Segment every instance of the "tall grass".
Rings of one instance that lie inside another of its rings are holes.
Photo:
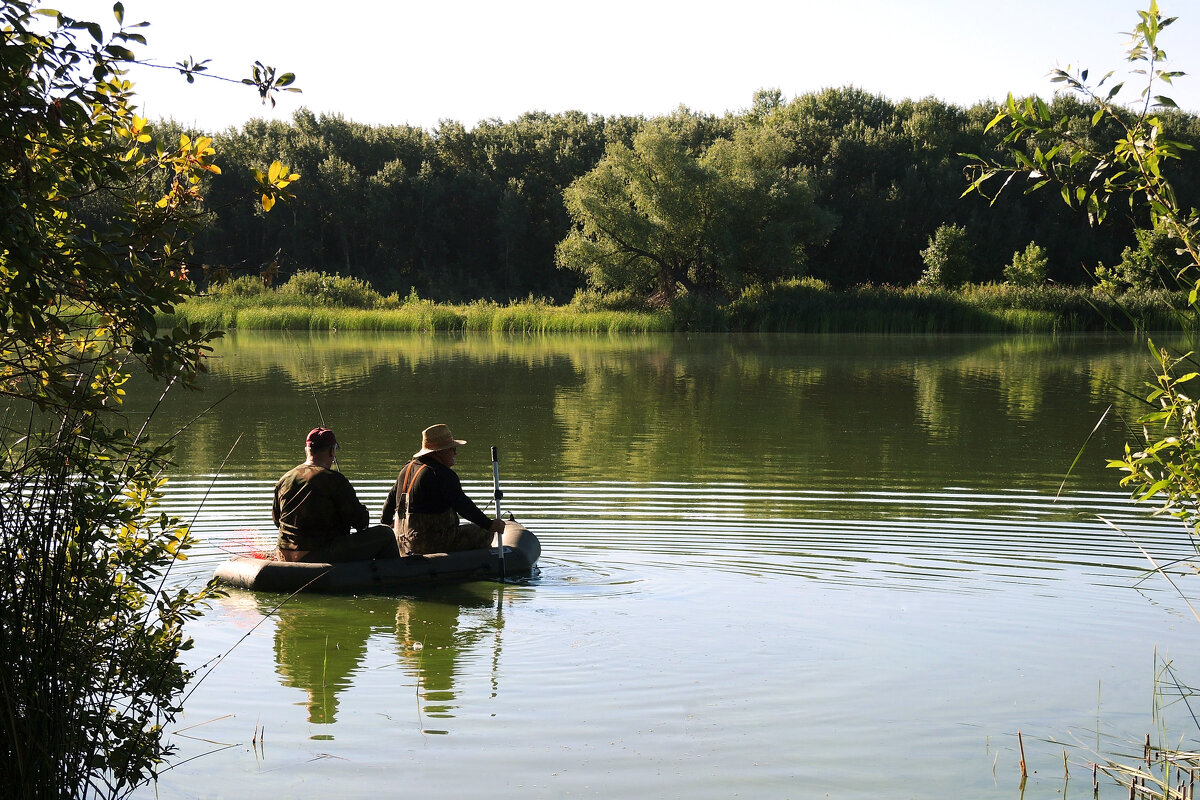
[[[570,307],[528,303],[506,305],[478,302],[466,305],[442,305],[424,301],[395,308],[365,309],[291,305],[243,306],[226,302],[208,300],[191,302],[176,308],[175,314],[162,316],[160,322],[167,325],[199,323],[206,326],[228,329],[279,330],[346,330],[424,332],[585,333],[644,333],[672,331],[671,319],[668,314],[607,311],[579,312]]]
[[[359,280],[344,285],[298,276],[277,290],[238,284],[178,307],[175,313],[160,320],[163,324],[199,324],[213,328],[275,330],[343,330],[431,332],[572,333],[595,334],[687,331],[907,333],[1042,333],[1145,329],[1174,330],[1181,328],[1180,309],[1186,308],[1186,298],[1161,292],[1109,297],[1082,288],[1057,286],[1021,287],[994,284],[970,285],[956,291],[927,287],[860,286],[838,291],[809,278],[749,288],[730,303],[686,296],[676,300],[668,310],[630,310],[628,297],[614,294],[610,308],[596,293],[581,293],[573,303],[558,305],[534,298],[505,304],[486,301],[445,305],[416,297],[380,296]]]

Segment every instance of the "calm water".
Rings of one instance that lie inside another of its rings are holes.
[[[436,796],[609,797],[1020,797],[1016,732],[1022,731],[1031,774],[1024,797],[1091,797],[1089,759],[1130,749],[1151,729],[1155,651],[1172,659],[1184,679],[1200,668],[1200,625],[1162,578],[1147,577],[1138,543],[1166,564],[1194,554],[1178,527],[1130,506],[1103,459],[1120,451],[1121,423],[1138,410],[1112,387],[1137,387],[1148,375],[1144,351],[1116,338],[733,337],[526,338],[241,334],[222,342],[204,393],[169,395],[152,424],[162,435],[183,427],[168,505],[194,523],[201,542],[176,579],[203,582],[224,556],[271,542],[270,493],[275,478],[302,459],[303,434],[323,420],[342,441],[341,466],[374,514],[426,425],[444,421],[471,444],[460,450],[458,471],[481,506],[491,494],[489,444],[500,447],[504,504],[541,537],[540,573],[520,585],[481,583],[416,596],[335,598],[231,594],[194,625],[192,662],[204,675],[171,731],[185,762],[162,774],[158,797]],[[1069,465],[1110,402],[1116,406],[1055,500]],[[130,416],[144,418],[158,389],[145,383],[133,392]],[[1064,745],[1073,771],[1064,785]]]

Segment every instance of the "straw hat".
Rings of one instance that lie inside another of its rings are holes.
[[[415,453],[414,458],[438,451],[460,446],[467,445],[467,441],[455,439],[446,424],[436,424],[425,429],[422,433],[422,449]]]

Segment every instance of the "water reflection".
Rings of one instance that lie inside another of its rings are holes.
[[[302,595],[291,599],[275,611],[276,622],[274,645],[277,673],[283,686],[301,689],[306,693],[309,723],[330,724],[336,722],[339,693],[352,685],[352,676],[360,666],[366,653],[368,639],[384,617],[373,614],[379,609],[364,608],[365,604],[358,601],[339,602]],[[271,607],[264,607],[262,613],[271,613]]]
[[[490,598],[461,587],[456,590],[445,590],[421,600],[403,600],[397,604],[395,612],[395,634],[400,657],[408,672],[416,681],[423,704],[423,715],[434,718],[453,718],[455,706],[455,682],[463,656],[478,646],[498,657],[500,636],[503,625],[499,605]],[[471,613],[482,609],[495,610],[492,614]],[[496,589],[497,600],[502,598],[502,587]],[[445,731],[425,730],[429,733],[445,733]]]
[[[1078,464],[1082,487],[1112,486],[1102,461],[1124,441],[1119,420],[1137,415],[1137,401],[1113,388],[1139,387],[1149,373],[1146,354],[1123,339],[1096,337],[987,337],[751,336],[541,337],[238,333],[219,344],[204,394],[172,396],[154,426],[164,436],[187,424],[176,449],[183,474],[205,475],[224,461],[235,438],[242,436],[225,471],[272,481],[293,464],[303,433],[318,423],[335,428],[343,445],[341,466],[354,481],[389,478],[414,449],[421,429],[436,420],[455,422],[481,449],[459,454],[464,480],[486,473],[486,444],[500,444],[507,475],[527,480],[737,481],[818,488],[883,485],[937,490],[951,485],[993,489],[1001,481],[1028,489],[1053,491],[1108,403],[1117,402],[1119,411],[1092,441],[1096,456]],[[204,406],[230,392],[233,396],[191,423]],[[130,391],[133,398],[157,393]]]
[[[416,684],[424,718],[453,718],[456,705],[456,683],[463,660],[483,654],[491,658],[498,657],[502,624],[503,587],[496,584],[445,587],[413,597],[332,597],[298,594],[276,608],[278,596],[258,597],[259,613],[275,617],[274,648],[277,675],[282,686],[303,690],[308,722],[319,726],[337,723],[340,701],[354,687],[366,665],[369,641],[381,642],[396,654],[396,661]],[[446,733],[439,729],[427,733]]]

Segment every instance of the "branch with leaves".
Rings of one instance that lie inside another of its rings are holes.
[[[1093,224],[1102,224],[1114,202],[1124,201],[1133,215],[1145,215],[1153,229],[1169,234],[1184,262],[1174,277],[1189,291],[1189,311],[1184,329],[1194,331],[1200,316],[1200,217],[1195,209],[1181,207],[1166,171],[1192,147],[1165,137],[1162,113],[1178,107],[1170,97],[1160,93],[1159,85],[1168,86],[1183,73],[1166,69],[1167,55],[1158,42],[1161,34],[1177,19],[1161,15],[1156,0],[1151,0],[1131,32],[1126,54],[1131,76],[1140,76],[1143,87],[1135,100],[1125,103],[1120,100],[1126,81],[1111,82],[1114,72],[1105,73],[1094,85],[1089,83],[1089,70],[1054,69],[1051,80],[1083,98],[1093,109],[1087,129],[1073,129],[1065,118],[1054,118],[1048,105],[1037,96],[1018,101],[1010,95],[987,129],[1006,123],[1009,128],[1003,142],[1013,161],[1001,164],[971,154],[966,195],[977,191],[993,201],[1016,180],[1024,179],[1027,194],[1050,184],[1058,185],[1065,203],[1086,210]],[[1121,481],[1137,501],[1160,502],[1160,512],[1182,519],[1193,537],[1200,537],[1200,403],[1189,392],[1197,376],[1193,353],[1174,355],[1146,340],[1154,359],[1155,380],[1144,399],[1151,409],[1137,420],[1122,456],[1107,463],[1125,473]]]
[[[1010,128],[1003,141],[1013,163],[990,161],[974,154],[963,154],[973,162],[967,167],[970,183],[962,196],[975,192],[994,200],[1018,178],[1025,178],[1027,195],[1049,184],[1058,185],[1065,203],[1085,210],[1094,224],[1103,223],[1114,201],[1124,199],[1133,213],[1147,213],[1152,227],[1166,229],[1189,255],[1192,266],[1200,262],[1200,219],[1194,209],[1182,209],[1165,171],[1170,163],[1193,147],[1163,135],[1164,121],[1158,112],[1178,107],[1170,97],[1157,93],[1159,84],[1169,85],[1184,73],[1163,68],[1168,56],[1158,43],[1160,34],[1177,19],[1162,16],[1153,0],[1147,10],[1139,11],[1139,22],[1131,32],[1126,54],[1132,75],[1143,76],[1145,83],[1136,100],[1127,104],[1119,101],[1126,82],[1119,81],[1104,89],[1116,72],[1108,72],[1093,85],[1088,82],[1089,70],[1054,69],[1050,81],[1063,85],[1094,107],[1088,130],[1076,130],[1065,116],[1054,117],[1049,106],[1038,96],[1017,100],[1011,95],[986,128],[990,130],[1006,122]],[[1191,284],[1191,302],[1195,303],[1200,276],[1179,274]],[[1115,137],[1105,137],[1106,131],[1116,131]]]

